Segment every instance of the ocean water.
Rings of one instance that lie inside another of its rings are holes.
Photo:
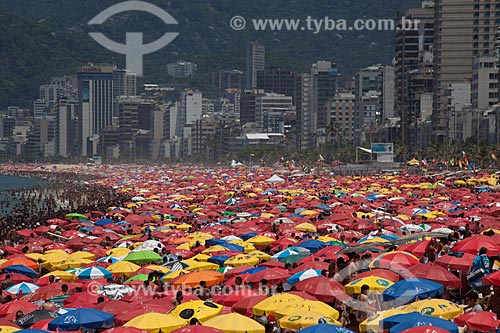
[[[14,176],[10,176],[0,175],[0,202],[8,198],[8,194],[4,192],[11,190],[18,190],[24,188],[29,188],[46,184],[48,183],[48,181],[40,178],[35,178]],[[0,217],[5,217],[12,213],[13,206],[19,203],[19,200],[11,197],[9,200],[9,206],[4,205],[3,202],[0,205]]]
[[[43,179],[39,178],[22,177],[16,176],[10,176],[0,175],[0,191],[20,189],[22,188],[31,187],[42,185],[47,183],[47,181]]]

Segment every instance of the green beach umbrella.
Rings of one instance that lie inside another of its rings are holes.
[[[84,220],[88,219],[88,217],[82,214],[78,213],[69,213],[71,214],[66,214],[66,217],[69,218],[73,219]]]
[[[156,253],[151,251],[143,250],[144,251],[131,252],[122,260],[134,263],[148,263],[157,262],[162,260],[162,257]]]

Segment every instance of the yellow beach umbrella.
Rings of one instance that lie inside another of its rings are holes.
[[[337,321],[333,318],[325,315],[323,313],[308,311],[302,311],[283,317],[278,320],[279,326],[286,329],[302,329],[307,327],[316,325],[321,322],[332,325],[341,326],[341,323]]]
[[[250,318],[237,313],[229,313],[231,314],[221,315],[208,320],[203,323],[204,326],[215,328],[225,333],[265,333],[265,328],[260,324],[254,320]]]
[[[67,282],[73,282],[77,280],[77,277],[73,274],[69,272],[65,271],[54,271],[52,272],[51,272],[42,276],[42,278],[51,276],[58,277],[62,280],[66,281]]]
[[[186,321],[173,316],[168,315],[154,312],[150,312],[139,316],[134,318],[123,325],[125,327],[131,327],[148,331],[149,333],[170,332],[178,328],[183,327],[187,325]]]
[[[425,315],[441,318],[449,320],[459,316],[463,314],[464,312],[463,308],[452,302],[446,300],[440,299],[427,299],[421,301],[415,302],[402,309],[408,312],[419,312]]]
[[[185,263],[189,265],[190,266],[185,269],[191,272],[194,271],[198,271],[215,270],[219,269],[219,265],[215,264],[216,263],[205,262],[190,260],[186,260],[182,262]]]
[[[249,252],[248,255],[255,257],[259,259],[259,262],[268,261],[272,260],[270,255],[266,253],[261,251],[255,250],[256,251]]]
[[[170,271],[170,269],[166,267],[158,265],[149,265],[144,268],[150,269],[161,272],[161,273],[168,274]]]
[[[211,234],[202,232],[197,231],[199,232],[195,232],[187,236],[189,238],[196,239],[198,238],[206,240],[214,238]]]
[[[122,276],[128,276],[140,269],[140,266],[128,261],[119,261],[107,267],[106,269],[115,275]]]
[[[20,330],[20,329],[15,327],[9,326],[0,326],[0,332],[3,333],[10,333],[15,332]]]
[[[257,257],[245,254],[240,254],[230,258],[224,262],[224,265],[228,266],[232,266],[236,267],[245,265],[252,266],[256,265],[261,261]]]
[[[191,318],[195,318],[202,322],[222,314],[223,306],[216,303],[199,300],[193,300],[181,304],[173,308],[168,314],[169,315],[181,319],[186,320],[190,320]],[[185,313],[193,314],[186,319]]]
[[[203,251],[201,252],[204,254],[209,254],[218,252],[227,251],[227,248],[224,247],[220,245],[213,245],[215,246],[211,246]]]
[[[284,293],[285,294],[277,294],[270,297],[256,304],[252,309],[253,314],[260,316],[272,314],[288,305],[301,303],[305,300],[298,296],[292,294],[288,294]]]
[[[93,260],[95,259],[95,255],[93,253],[82,251],[78,251],[69,255],[69,259],[84,259]]]
[[[336,320],[339,318],[339,312],[324,302],[308,300],[304,300],[303,302],[289,305],[275,312],[275,318],[278,319],[298,312],[307,311],[317,312],[332,318]]]
[[[394,315],[407,313],[407,311],[405,311],[398,309],[392,309],[384,311],[378,312],[370,316],[365,320],[359,324],[359,328],[360,332],[379,332],[380,330],[379,325],[381,320],[382,320],[389,317]]]
[[[123,248],[119,247],[120,248],[116,248],[108,250],[105,252],[107,256],[119,257],[123,257],[127,255],[131,252],[131,250],[127,248]]]
[[[309,223],[305,222],[307,223],[302,223],[296,226],[295,225],[295,229],[300,231],[307,232],[317,232],[317,229],[313,224]]]
[[[357,279],[351,282],[344,286],[345,292],[351,294],[361,294],[361,287],[364,285],[368,285],[370,289],[369,290],[370,292],[374,292],[378,294],[382,292],[395,283],[391,281],[377,276],[371,275],[373,276],[368,276],[363,278]]]
[[[190,271],[186,270],[181,270],[177,271],[171,272],[166,275],[162,277],[162,281],[167,282],[169,282],[175,278],[182,275],[190,273]]]
[[[55,263],[50,263],[53,270],[66,270],[70,268],[75,268],[82,267],[89,264],[93,262],[93,260],[83,259],[68,259]]]
[[[270,237],[259,235],[257,236],[255,236],[247,240],[246,242],[255,245],[268,245],[276,241],[276,240]]]

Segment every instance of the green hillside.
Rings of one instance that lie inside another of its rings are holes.
[[[337,62],[342,75],[347,78],[358,68],[376,63],[389,64],[394,56],[395,31],[326,31],[316,34],[304,31],[288,32],[269,31],[257,32],[250,29],[235,31],[230,28],[229,21],[234,15],[242,15],[249,22],[254,18],[297,18],[304,19],[308,16],[319,18],[345,19],[351,22],[359,18],[394,18],[408,7],[417,6],[421,1],[379,0],[318,0],[314,1],[280,0],[254,0],[250,1],[232,0],[187,0],[151,1],[167,11],[180,22],[178,27],[166,26],[155,16],[144,13],[125,13],[118,15],[99,28],[115,41],[124,41],[125,31],[143,31],[146,42],[154,40],[167,31],[179,31],[180,35],[174,42],[156,53],[145,56],[145,81],[166,81],[166,64],[180,59],[197,62],[200,75],[196,78],[195,85],[204,85],[209,79],[211,72],[223,68],[245,68],[245,47],[247,42],[257,40],[267,46],[267,64],[304,70],[313,62],[319,60],[329,60]],[[97,1],[93,0],[1,0],[0,8],[6,11],[0,14],[0,62],[0,107],[15,103],[21,104],[24,96],[35,97],[38,85],[52,75],[71,74],[78,63],[89,61],[106,61],[124,65],[124,57],[107,51],[94,42],[86,33],[97,30],[88,26],[87,22],[105,8],[120,1],[112,0]],[[7,15],[7,11],[20,17]]]

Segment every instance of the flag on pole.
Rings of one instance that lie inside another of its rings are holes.
[[[493,153],[491,153],[491,158],[493,162],[494,160],[495,164],[497,162],[497,158],[495,154]]]

